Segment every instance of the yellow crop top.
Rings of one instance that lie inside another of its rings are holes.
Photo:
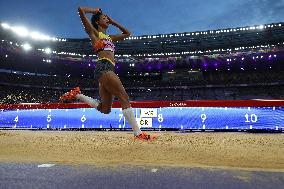
[[[101,51],[110,51],[114,52],[115,50],[115,45],[114,45],[110,36],[101,32],[99,32],[99,38],[96,42],[93,48],[95,49],[93,50],[97,53]]]

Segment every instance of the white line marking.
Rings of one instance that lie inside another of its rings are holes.
[[[150,171],[154,173],[158,171],[158,169],[152,169],[152,170]]]
[[[54,166],[56,164],[42,164],[37,166],[39,167],[37,168],[48,168]]]
[[[135,108],[135,115],[137,119],[138,117],[138,115],[137,108]]]

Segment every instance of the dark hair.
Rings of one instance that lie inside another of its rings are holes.
[[[98,24],[95,22],[99,21],[100,17],[103,15],[102,12],[97,12],[95,15],[94,13],[91,19],[91,22],[94,28],[98,30]]]

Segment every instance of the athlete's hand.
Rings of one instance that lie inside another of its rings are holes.
[[[95,13],[100,12],[102,13],[102,12],[101,8],[95,8],[93,12],[93,14],[97,14]]]
[[[116,22],[111,18],[107,15],[106,15],[108,19],[108,23],[114,25]]]

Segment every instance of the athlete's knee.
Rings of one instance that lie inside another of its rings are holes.
[[[103,112],[101,113],[107,114],[111,113],[111,108],[110,108],[103,110]]]
[[[111,107],[106,107],[102,105],[102,104],[101,102],[97,108],[97,110],[104,114],[109,114],[111,111]]]
[[[107,107],[108,108],[103,108],[99,111],[104,114],[109,114],[111,112],[111,108]]]

